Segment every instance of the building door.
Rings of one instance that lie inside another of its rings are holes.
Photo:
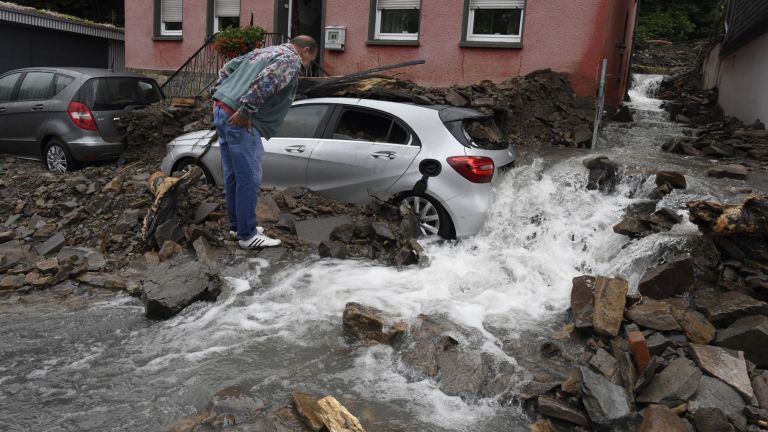
[[[322,34],[324,15],[325,0],[277,0],[276,5],[276,31],[283,34],[289,39],[296,36],[304,34],[311,36],[319,43],[321,47],[317,62],[319,64],[323,63],[321,57],[323,53],[322,47],[323,39]]]

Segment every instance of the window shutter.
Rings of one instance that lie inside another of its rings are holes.
[[[215,15],[222,17],[240,17],[240,0],[215,0]]]
[[[524,9],[524,0],[470,0],[470,9]]]
[[[420,0],[377,0],[377,9],[420,9]]]
[[[161,7],[161,20],[164,22],[182,22],[182,0],[162,0]]]

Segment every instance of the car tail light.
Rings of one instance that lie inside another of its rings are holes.
[[[469,181],[475,183],[487,183],[491,182],[495,169],[493,160],[487,157],[475,156],[457,156],[447,158],[448,164]]]
[[[98,130],[94,117],[90,109],[85,105],[79,102],[70,102],[68,106],[68,115],[77,126],[83,129],[95,131]]]

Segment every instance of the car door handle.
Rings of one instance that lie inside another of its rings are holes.
[[[379,151],[381,152],[376,152],[370,155],[374,158],[379,159],[387,159],[391,160],[395,158],[396,157],[396,153],[392,151]]]
[[[293,146],[289,146],[284,149],[286,152],[293,153],[302,153],[306,150],[306,146],[302,145],[291,145]]]
[[[32,110],[37,111],[41,110],[45,107],[44,106],[43,104],[37,104],[32,107]]]
[[[0,107],[0,112],[5,112],[6,110],[6,108],[4,107]]]

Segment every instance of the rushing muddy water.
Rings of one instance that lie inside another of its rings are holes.
[[[0,304],[0,431],[153,431],[166,429],[183,417],[203,408],[217,390],[238,384],[268,409],[286,403],[292,390],[335,395],[372,431],[526,431],[530,420],[519,407],[488,399],[469,403],[443,394],[428,380],[411,382],[389,347],[350,347],[341,336],[341,315],[346,302],[355,301],[396,313],[412,322],[421,313],[447,313],[455,322],[481,330],[487,339],[486,350],[519,365],[520,382],[529,378],[519,354],[501,350],[511,340],[534,347],[561,323],[568,304],[572,277],[584,274],[622,275],[634,285],[662,247],[684,249],[698,232],[687,220],[669,231],[634,242],[611,231],[621,218],[625,207],[654,188],[653,177],[642,174],[651,169],[673,169],[687,174],[689,189],[669,194],[660,204],[684,213],[684,202],[701,197],[732,201],[743,199],[740,181],[706,179],[706,169],[712,162],[662,153],[658,147],[668,138],[681,135],[684,130],[665,121],[657,102],[644,93],[658,77],[641,76],[632,93],[636,124],[609,126],[602,135],[597,152],[553,150],[510,173],[499,187],[487,223],[480,234],[457,243],[427,243],[428,267],[397,269],[360,261],[337,261],[312,257],[299,260],[255,258],[227,271],[229,285],[215,303],[194,304],[170,321],[147,322],[140,301],[123,294],[87,293],[72,285],[22,297],[6,297]],[[612,196],[586,190],[586,171],[581,161],[597,154],[604,154],[623,165],[625,178]]]

